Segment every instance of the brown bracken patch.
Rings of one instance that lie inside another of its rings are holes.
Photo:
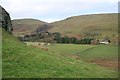
[[[118,63],[120,64],[120,63],[120,62],[119,63],[117,58],[116,59],[112,58],[114,59],[108,59],[96,58],[92,58],[86,61],[85,59],[85,62],[88,62],[96,64],[100,66],[101,66],[113,69],[114,70],[118,70]],[[77,60],[81,60],[80,56],[79,56],[76,54],[60,54],[66,56],[67,56],[71,58],[73,58]],[[119,64],[119,68],[120,66]]]
[[[116,59],[94,59],[89,61],[98,65],[111,68],[115,70],[118,70],[118,60]]]

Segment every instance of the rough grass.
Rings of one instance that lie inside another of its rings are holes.
[[[75,37],[79,38],[80,36],[80,35],[89,37],[102,38],[108,38],[113,42],[111,43],[117,44],[118,42],[118,14],[116,13],[110,13],[108,14],[100,14],[86,15],[76,16],[70,17],[64,20],[59,21],[51,23],[51,24],[53,27],[48,31],[53,32],[60,32],[63,36],[66,35],[71,37]],[[19,20],[14,20],[12,21],[14,30],[13,33],[14,35],[23,34],[31,32],[37,28],[35,27],[37,27],[44,24],[45,22],[34,19],[17,19]]]
[[[44,24],[45,24],[45,22],[35,19],[15,19],[17,20],[12,20],[13,28],[13,33],[16,37],[18,34],[24,34],[32,32],[38,27],[39,27]]]
[[[3,30],[3,49],[2,47],[3,53],[3,61],[2,66],[3,78],[66,78],[64,77],[71,78],[113,78],[117,77],[117,72],[113,70],[105,68],[98,66],[95,64],[86,63],[72,58],[65,57],[61,55],[57,54],[52,54],[51,52],[47,52],[42,50],[38,48],[35,48],[31,46],[27,46],[21,42],[16,39],[16,38],[11,35],[7,33]]]
[[[0,26],[0,79],[2,79],[2,28]]]
[[[59,21],[51,23],[52,26],[53,24],[53,28],[52,28],[48,31],[55,32],[59,32],[63,35],[73,36],[78,37],[79,35],[91,37],[102,38],[108,37],[113,41],[111,42],[115,43],[117,42],[118,34],[118,14],[112,13],[114,14],[100,14],[86,15],[76,16],[68,18],[64,20]]]

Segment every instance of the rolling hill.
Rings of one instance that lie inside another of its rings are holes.
[[[78,38],[82,36],[89,37],[103,38],[107,38],[111,39],[115,44],[117,42],[118,34],[117,35],[118,31],[118,14],[116,13],[110,13],[112,14],[108,13],[110,14],[98,14],[86,15],[76,16],[70,17],[64,20],[59,21],[51,23],[51,24],[53,27],[48,31],[53,32],[59,32],[64,35],[73,36],[78,37]]]
[[[66,45],[58,44],[46,46],[46,48],[49,50],[45,50],[38,46],[41,46],[39,45],[34,45],[36,46],[29,45],[29,46],[22,42],[17,39],[16,37],[9,33],[10,24],[7,22],[4,24],[7,25],[6,28],[2,27],[4,25],[0,26],[1,37],[0,40],[0,50],[2,53],[2,55],[0,57],[2,59],[2,63],[0,63],[2,67],[2,77],[3,79],[10,78],[10,79],[15,78],[39,78],[118,78],[118,71],[105,67],[97,65],[97,64],[90,63],[80,59],[72,58],[64,55],[68,55],[76,53],[84,58],[85,58],[87,54],[91,57],[94,57],[101,56],[100,58],[105,55],[105,56],[110,55],[108,56],[113,57],[119,56],[117,54],[113,54],[117,52],[118,51],[115,51],[116,48],[114,47],[108,48],[104,49],[101,44],[101,47],[103,48],[94,48],[94,46],[92,45],[82,45],[68,44]],[[36,26],[40,26],[40,23],[43,24],[45,23],[38,20],[29,19],[25,19],[23,20],[18,20],[14,21],[13,19],[14,35],[21,34],[23,34],[33,32]],[[104,50],[103,56],[102,54],[97,51],[102,49],[103,50]],[[109,54],[109,51],[105,49],[115,50],[112,53],[111,50],[109,55],[108,52]],[[93,55],[88,54],[88,52],[90,53],[96,51],[93,54]],[[8,20],[11,21],[11,20],[7,18],[4,20]],[[41,29],[37,29],[40,30],[46,30],[43,28]],[[48,25],[44,25],[47,29]],[[2,14],[3,17],[6,14]],[[33,43],[35,42],[30,42]],[[82,55],[81,53],[82,51]]]
[[[41,49],[32,46],[28,46],[24,44],[18,40],[13,36],[12,35],[7,33],[6,31],[2,30],[2,50],[2,77],[5,78],[117,78],[117,72],[111,69],[106,68],[98,66],[99,65],[93,64],[92,64],[81,61],[71,58],[57,54],[52,53],[48,51],[45,51]]]
[[[32,32],[38,27],[39,27],[44,24],[47,23],[36,19],[15,19],[17,20],[12,20],[13,28],[13,33],[15,36],[19,34],[24,34]]]
[[[107,13],[109,14],[105,13],[107,14],[99,14],[83,15],[70,17],[63,20],[51,23],[50,24],[52,27],[47,31],[52,32],[58,32],[62,34],[64,36],[66,35],[70,37],[74,37],[78,38],[85,37],[92,37],[100,39],[110,39],[112,43],[117,44],[118,42],[118,14],[116,13]],[[12,21],[13,23],[14,32],[13,33],[14,35],[21,34],[34,31],[36,27],[44,24],[46,22],[44,22],[37,20],[33,19],[29,20],[25,19],[21,19],[19,20],[14,20]]]

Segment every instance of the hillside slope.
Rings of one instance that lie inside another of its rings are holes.
[[[13,28],[13,34],[15,35],[28,33],[33,32],[36,28],[41,26],[42,25],[46,23],[46,22],[41,21],[36,19],[15,19],[17,20],[12,20]]]
[[[113,69],[117,70],[118,68],[118,46],[114,45],[84,45],[68,44],[57,44],[53,46],[49,46],[48,49],[49,47],[49,51],[54,52],[54,53],[63,55],[68,57],[75,58],[78,60],[81,60],[86,62],[95,63],[101,66],[102,66]]]
[[[113,70],[101,67],[94,64],[87,63],[74,59],[59,55],[48,52],[42,50],[31,46],[27,46],[18,40],[13,36],[7,33],[3,30],[2,36],[3,36],[2,42],[3,42],[2,48],[3,52],[2,55],[3,53],[2,59],[3,57],[2,68],[2,72],[3,78],[41,78],[50,78],[67,77],[74,77],[84,78],[88,77],[88,78],[92,77],[96,78],[94,77],[100,78],[104,77],[111,78],[117,77],[117,72]]]
[[[113,41],[111,42],[116,44],[118,41],[118,14],[116,13],[110,13],[106,14],[98,14],[86,15],[76,16],[70,17],[64,20],[59,21],[51,23],[50,24],[52,27],[48,30],[51,32],[60,32],[63,36],[66,35],[72,37],[80,38],[83,37],[94,37],[100,39],[111,39],[109,40]],[[42,25],[46,23],[35,19],[17,19],[19,20],[14,20],[12,21],[14,30],[13,33],[14,35],[23,34],[31,32],[33,32],[36,28],[37,27]]]
[[[116,13],[112,13],[110,14],[97,14],[89,15],[85,15],[70,17],[64,20],[51,23],[52,26],[53,24],[53,27],[48,31],[53,32],[59,32],[64,35],[79,37],[82,36],[90,37],[103,38],[108,38],[113,40],[111,41],[118,42],[114,40],[117,40],[118,34],[117,36],[118,30],[118,14]]]

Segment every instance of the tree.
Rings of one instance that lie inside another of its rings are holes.
[[[89,38],[84,38],[84,43],[86,44],[90,44],[91,43],[91,39]]]
[[[70,38],[66,36],[64,38],[64,43],[70,43]]]
[[[80,40],[77,40],[76,38],[75,43],[76,44],[80,44]]]
[[[70,43],[75,43],[76,42],[76,38],[75,37],[71,37],[73,38],[70,38]]]

